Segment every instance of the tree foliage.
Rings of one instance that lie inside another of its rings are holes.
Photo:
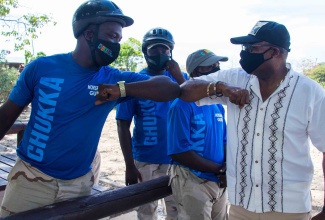
[[[41,34],[41,29],[46,25],[52,23],[54,26],[57,23],[52,20],[52,17],[45,14],[40,14],[40,15],[28,13],[23,15],[15,16],[12,15],[15,10],[21,7],[18,0],[0,0],[0,23],[1,29],[0,34],[8,39],[13,39],[14,43],[14,51],[18,51],[24,49],[26,45],[30,45],[32,40],[38,38],[38,35]]]
[[[320,84],[325,88],[325,64],[320,64],[318,65],[312,69],[308,71],[308,76],[312,79],[313,79]]]
[[[127,41],[121,44],[121,48],[119,56],[111,65],[113,67],[126,71],[136,71],[139,64],[143,62],[143,58],[140,41],[139,41],[134,38],[129,38]]]
[[[300,68],[303,73],[304,74],[308,74],[309,71],[314,68],[317,64],[316,61],[318,60],[314,60],[309,58],[306,58],[302,59],[300,63],[299,62],[297,66],[299,70]]]
[[[14,45],[13,51],[24,50],[26,46],[30,45],[33,39],[37,39],[40,33],[41,35],[41,30],[45,25],[50,24],[56,25],[56,22],[53,21],[51,16],[44,14],[39,15],[28,13],[22,15],[16,11],[23,6],[19,5],[19,0],[0,0],[0,34],[8,41],[13,41]],[[19,73],[16,68],[9,68],[6,62],[6,56],[11,52],[0,47],[0,103],[7,99],[7,95],[8,96],[18,77]],[[25,50],[25,63],[28,63],[32,60],[38,57],[46,55],[42,52],[39,52],[35,57],[29,50]]]
[[[28,51],[30,50],[25,50],[25,55],[24,53],[25,59],[25,63],[27,64],[31,61],[40,57],[46,56],[47,55],[43,52],[38,52],[35,57],[32,53],[33,52]]]
[[[0,65],[6,61],[6,57],[10,52],[10,51],[2,49],[1,51],[0,49]]]
[[[12,88],[16,82],[17,78],[18,78],[19,74],[17,69],[13,67],[12,68],[8,68],[6,65],[2,64],[1,66],[0,73],[0,103],[6,100]]]

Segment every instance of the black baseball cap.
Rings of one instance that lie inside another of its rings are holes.
[[[288,51],[290,51],[290,36],[288,31],[285,26],[276,22],[270,21],[258,21],[247,36],[235,37],[230,39],[231,43],[236,44],[252,44],[257,43],[263,41],[265,41],[276,46],[278,46],[287,50]]]

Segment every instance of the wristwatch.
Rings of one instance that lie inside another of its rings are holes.
[[[126,97],[125,82],[126,81],[118,81],[117,83],[119,87],[120,91],[120,97]]]

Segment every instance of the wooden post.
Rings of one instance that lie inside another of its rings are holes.
[[[13,220],[18,220],[22,219],[27,220],[43,219],[52,220],[93,220],[102,218],[126,211],[141,205],[166,197],[172,193],[171,188],[168,184],[169,180],[169,176],[164,176],[159,178],[144,182],[125,187],[120,189],[104,191],[104,192],[90,196],[65,201],[58,203],[35,209],[20,213],[0,219]]]

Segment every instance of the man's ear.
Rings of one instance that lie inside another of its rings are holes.
[[[189,74],[190,78],[193,78],[198,76],[196,70],[193,70],[192,73]]]
[[[277,56],[281,54],[281,53],[280,49],[275,47],[274,49],[273,47],[273,52],[272,57],[275,56]]]
[[[86,40],[89,41],[93,41],[94,36],[94,32],[91,30],[88,29],[84,31],[83,34]]]

